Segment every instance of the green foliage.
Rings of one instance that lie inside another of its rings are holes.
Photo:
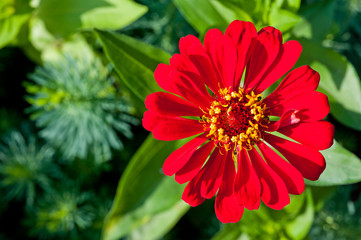
[[[296,13],[300,5],[300,0],[292,1],[258,0],[254,1],[242,0],[226,0],[222,1],[218,0],[213,1],[203,0],[198,1],[184,0],[173,0],[176,5],[185,17],[196,30],[203,36],[208,29],[213,28],[218,28],[224,31],[230,22],[236,19],[246,21],[251,21],[259,28],[263,26],[270,25],[277,27],[283,32],[289,30],[302,19],[296,14]],[[203,9],[200,13],[199,9]]]
[[[0,49],[6,45],[11,43],[15,43],[20,32],[25,24],[30,18],[32,9],[29,5],[29,0],[19,0],[15,1],[11,0],[2,0],[0,3]]]
[[[355,155],[344,148],[338,143],[335,141],[332,147],[326,150],[322,151],[327,163],[326,168],[318,180],[314,182],[310,181],[307,181],[307,184],[317,186],[329,186],[356,183],[361,181],[361,160]]]
[[[39,202],[34,210],[30,211],[28,222],[31,224],[31,235],[36,235],[42,238],[52,238],[57,237],[63,239],[79,239],[78,231],[82,230],[90,226],[94,218],[94,210],[90,203],[90,200],[92,196],[89,192],[79,192],[76,186],[68,185],[70,186],[65,185],[62,189],[46,196]]]
[[[172,0],[181,12],[190,23],[200,34],[200,35],[204,35],[206,30],[210,28],[216,28],[224,29],[227,27],[228,21],[216,10],[212,4],[212,1],[203,1],[205,0],[200,1],[184,0],[185,1],[179,0]],[[246,18],[249,16],[245,13]],[[203,9],[200,13],[199,9]]]
[[[318,44],[315,44],[306,40],[299,40],[303,46],[304,50],[297,64],[298,66],[306,64],[310,65],[313,68],[320,73],[321,78],[319,88],[328,95],[331,108],[331,113],[338,121],[347,126],[356,130],[361,130],[361,125],[359,124],[361,121],[361,89],[360,78],[352,64],[343,56],[339,54],[334,50],[325,48]]]
[[[12,129],[16,127],[21,121],[21,117],[14,111],[9,110],[5,109],[0,109],[0,133],[1,135],[7,132],[9,130],[7,129]]]
[[[119,29],[131,23],[141,16],[147,11],[146,7],[138,4],[132,0],[65,0],[61,1],[55,0],[41,0],[38,10],[39,18],[43,20],[48,30],[56,36],[66,36],[78,30],[85,29],[90,29],[96,27],[106,29]]]
[[[138,150],[130,161],[119,182],[115,199],[111,210],[106,219],[103,230],[103,240],[118,239],[131,233],[134,238],[147,239],[157,239],[170,229],[177,221],[190,207],[186,204],[181,202],[180,198],[184,187],[178,184],[171,178],[167,177],[161,173],[161,169],[164,159],[179,145],[175,142],[164,142],[155,140],[151,135]]]
[[[307,5],[300,9],[300,15],[302,19],[293,29],[293,34],[298,37],[303,37],[311,40],[317,42],[324,40],[329,33],[333,25],[334,14],[336,6],[336,0],[322,0],[320,1],[316,1],[312,3]]]
[[[51,177],[60,177],[60,172],[56,165],[54,165],[53,160],[55,151],[50,147],[46,145],[39,145],[33,135],[26,139],[19,131],[12,131],[8,136],[3,139],[4,143],[0,145],[0,188],[6,188],[6,193],[5,198],[9,200],[16,198],[21,198],[25,197],[27,206],[33,205],[39,187],[46,191],[50,191]]]
[[[225,240],[248,239],[263,239],[267,240],[280,239],[304,239],[312,225],[315,210],[312,196],[311,189],[306,189],[302,195],[298,196],[291,196],[291,203],[282,210],[278,211],[273,210],[263,205],[261,205],[260,209],[256,211],[251,211],[245,210],[241,222],[233,224],[228,224],[213,237],[212,240]]]
[[[135,95],[140,100],[137,105],[144,111],[144,101],[147,95],[153,92],[161,91],[161,89],[154,80],[153,73],[157,65],[162,62],[169,62],[170,55],[161,50],[131,38],[124,35],[97,30],[94,32],[96,32],[101,42],[108,60],[113,64],[118,75],[122,81]]]
[[[34,74],[30,76],[35,84],[27,83],[26,88],[31,95],[27,99],[32,105],[31,109],[32,117],[36,120],[37,126],[41,127],[40,135],[55,146],[61,149],[66,159],[93,157],[99,162],[107,160],[111,157],[111,148],[117,149],[121,149],[123,145],[121,140],[117,135],[116,130],[121,132],[126,137],[132,137],[132,134],[129,123],[137,123],[137,120],[129,115],[132,109],[117,91],[107,69],[103,67],[99,61],[95,59],[77,59],[67,56],[63,61],[58,64],[47,64],[42,68],[37,68]]]
[[[134,37],[142,41],[165,50],[170,53],[174,53],[178,51],[178,43],[180,38],[189,34],[195,35],[197,33],[182,16],[172,1],[173,0],[159,0],[155,1],[151,0],[139,0],[139,3],[146,5],[150,10],[142,17],[140,19],[121,30],[123,34]]]
[[[357,186],[341,186],[332,196],[325,205],[321,211],[316,214],[314,222],[314,225],[310,231],[309,236],[310,239],[324,240],[333,239],[342,239],[349,240],[358,239],[361,233],[360,224],[361,204],[361,198],[355,199],[355,194],[357,191]]]

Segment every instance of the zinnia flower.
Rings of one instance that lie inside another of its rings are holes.
[[[149,95],[145,102],[147,108],[143,120],[143,127],[152,132],[155,139],[167,141],[181,139],[195,135],[193,139],[172,153],[165,161],[163,168],[164,174],[171,176],[175,174],[175,180],[181,184],[188,182],[183,194],[182,199],[193,207],[216,195],[215,204],[215,213],[222,223],[239,221],[245,208],[250,210],[259,208],[261,199],[269,208],[280,210],[290,202],[289,194],[301,194],[304,190],[304,179],[317,180],[325,168],[325,159],[319,151],[330,147],[333,142],[334,126],[323,119],[330,111],[327,97],[322,93],[315,91],[319,83],[319,74],[308,66],[302,66],[288,73],[274,92],[264,98],[262,92],[273,84],[291,69],[301,54],[302,48],[299,42],[293,40],[283,43],[281,32],[273,27],[266,27],[257,32],[253,23],[238,21],[231,22],[224,35],[219,29],[211,29],[205,34],[204,45],[195,36],[189,35],[179,41],[180,54],[174,54],[170,60],[170,65],[159,64],[154,74],[156,81],[166,92],[157,92]]]

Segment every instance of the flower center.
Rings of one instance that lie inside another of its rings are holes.
[[[266,104],[261,101],[261,94],[255,95],[253,91],[245,93],[241,87],[238,92],[234,91],[230,93],[228,89],[224,88],[219,91],[219,96],[213,101],[208,109],[201,111],[205,112],[200,121],[203,125],[205,131],[209,131],[208,137],[209,135],[215,141],[216,145],[223,146],[227,151],[236,146],[242,147],[249,150],[253,148],[253,145],[259,141],[262,137],[260,127],[269,122],[266,108]]]

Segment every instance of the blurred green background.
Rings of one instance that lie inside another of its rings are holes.
[[[361,0],[107,0],[0,0],[0,239],[214,239],[353,239],[361,239],[361,147],[361,89],[360,85],[361,63]],[[258,211],[246,211],[240,222],[235,224],[221,224],[214,215],[214,200],[207,201],[199,207],[191,208],[180,199],[184,187],[162,174],[161,167],[166,157],[185,141],[157,142],[141,125],[145,96],[160,89],[154,81],[153,72],[159,62],[168,63],[170,56],[178,51],[178,40],[191,33],[201,39],[209,28],[225,29],[235,19],[251,21],[259,28],[271,25],[281,30],[285,40],[294,39],[300,41],[304,50],[296,66],[309,64],[321,74],[320,90],[329,96],[332,111],[326,119],[336,126],[334,146],[323,152],[328,166],[317,182],[306,181],[308,186],[302,196],[291,196],[291,204],[280,211],[274,211],[262,205]]]

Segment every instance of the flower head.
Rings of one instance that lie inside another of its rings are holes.
[[[283,43],[281,32],[272,27],[266,27],[257,32],[253,24],[236,20],[230,24],[224,35],[219,29],[211,29],[205,34],[204,45],[194,36],[190,35],[179,40],[180,54],[175,54],[170,60],[170,65],[159,64],[155,72],[155,80],[166,92],[157,92],[148,96],[145,103],[148,110],[144,114],[143,125],[156,139],[168,141],[180,139],[196,135],[193,139],[172,153],[165,161],[163,168],[164,173],[170,176],[175,174],[175,180],[181,184],[188,182],[183,194],[182,199],[193,207],[216,195],[215,208],[216,215],[221,222],[235,222],[239,221],[245,208],[252,210],[258,208],[261,200],[270,208],[281,209],[289,203],[289,194],[301,194],[304,190],[304,179],[317,180],[325,168],[325,159],[319,151],[331,147],[333,140],[334,128],[329,122],[322,120],[330,110],[327,97],[322,93],[315,91],[319,83],[319,74],[308,66],[302,66],[288,73],[274,92],[264,98],[261,93],[292,69],[303,49],[298,42],[293,40]]]

